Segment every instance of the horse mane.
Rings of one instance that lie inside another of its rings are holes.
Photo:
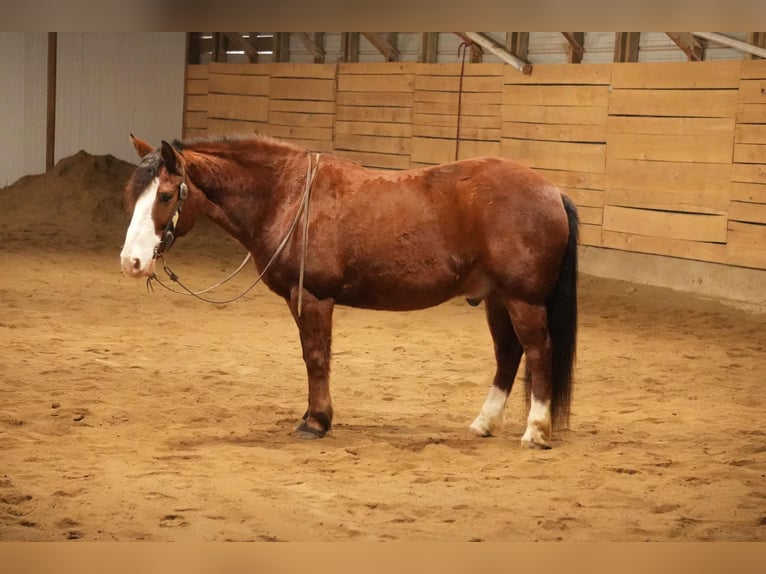
[[[261,134],[245,134],[241,135],[227,135],[193,138],[181,140],[175,139],[172,143],[173,147],[181,152],[186,150],[198,153],[223,156],[234,153],[258,149],[264,149],[275,154],[287,152],[306,152],[305,148],[292,143]],[[126,185],[124,197],[126,208],[132,210],[139,196],[151,183],[158,176],[163,160],[158,149],[144,157]]]
[[[261,134],[242,134],[238,135],[226,135],[192,138],[181,140],[176,139],[171,144],[179,151],[215,152],[221,150],[243,151],[248,148],[267,148],[276,152],[281,151],[291,151],[298,152],[306,150],[298,145]]]

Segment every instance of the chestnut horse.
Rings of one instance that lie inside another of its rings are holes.
[[[308,378],[308,408],[295,434],[302,438],[321,438],[331,428],[333,413],[329,384],[332,314],[335,305],[395,311],[422,309],[461,295],[474,304],[483,300],[494,345],[497,366],[492,385],[471,430],[481,436],[496,435],[502,426],[505,406],[523,353],[526,359],[529,414],[522,444],[548,449],[553,423],[568,423],[576,339],[577,215],[573,202],[548,180],[525,166],[505,158],[484,157],[406,171],[371,170],[335,154],[314,155],[301,147],[263,136],[166,143],[158,149],[130,135],[141,162],[126,187],[126,201],[133,213],[121,255],[123,273],[132,277],[152,277],[157,256],[168,248],[174,237],[187,234],[200,214],[210,218],[249,250],[268,287],[286,301],[298,326]],[[307,239],[302,232],[291,233],[300,217],[306,224]]]

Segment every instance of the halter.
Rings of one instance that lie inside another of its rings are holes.
[[[154,259],[160,259],[163,264],[163,269],[170,279],[179,285],[183,291],[178,291],[166,285],[154,274],[147,278],[147,289],[153,289],[151,281],[155,281],[164,288],[174,293],[192,296],[204,302],[221,305],[233,302],[241,298],[254,288],[261,280],[282,252],[297,228],[300,218],[304,215],[304,220],[299,273],[297,315],[301,317],[302,307],[304,275],[308,240],[309,209],[310,197],[314,179],[318,170],[321,153],[317,153],[315,163],[312,170],[312,155],[309,151],[307,158],[307,167],[305,187],[298,209],[290,227],[271,258],[253,283],[237,296],[221,301],[208,299],[201,295],[223,284],[236,275],[245,265],[252,255],[248,253],[244,260],[232,274],[212,287],[199,291],[193,291],[181,283],[179,276],[164,262],[164,254],[173,242],[175,226],[179,218],[183,203],[188,196],[188,187],[184,181],[179,186],[179,197],[174,214],[166,225],[160,242],[154,248]]]
[[[163,231],[160,241],[154,248],[153,255],[153,259],[156,259],[169,250],[175,239],[175,229],[181,213],[184,203],[188,197],[188,187],[183,179],[179,186],[177,203],[173,214],[167,223]]]

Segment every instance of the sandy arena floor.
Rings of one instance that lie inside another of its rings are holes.
[[[298,441],[290,435],[306,405],[306,382],[296,328],[283,301],[262,288],[238,303],[215,307],[162,291],[147,293],[142,282],[121,277],[117,258],[128,217],[116,207],[127,167],[110,159],[77,156],[48,176],[28,179],[0,192],[8,207],[0,220],[0,540],[314,540],[505,541],[552,540],[766,540],[766,319],[734,308],[669,291],[582,276],[577,381],[570,429],[556,432],[552,451],[531,451],[519,447],[525,417],[522,384],[513,391],[500,438],[476,439],[466,430],[483,402],[495,365],[483,311],[458,300],[421,312],[389,313],[336,308],[332,389],[336,414],[334,432],[323,441]],[[169,259],[182,278],[196,287],[214,283],[239,263],[243,251],[215,229],[205,228],[175,245]],[[252,268],[221,296],[243,287],[254,276]],[[88,193],[66,194],[75,185]]]

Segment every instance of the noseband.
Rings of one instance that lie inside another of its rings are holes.
[[[159,242],[154,248],[153,255],[153,259],[156,259],[170,249],[175,239],[175,232],[176,226],[181,214],[184,203],[188,197],[188,185],[182,180],[178,190],[178,197],[173,215],[167,223],[164,229]]]

